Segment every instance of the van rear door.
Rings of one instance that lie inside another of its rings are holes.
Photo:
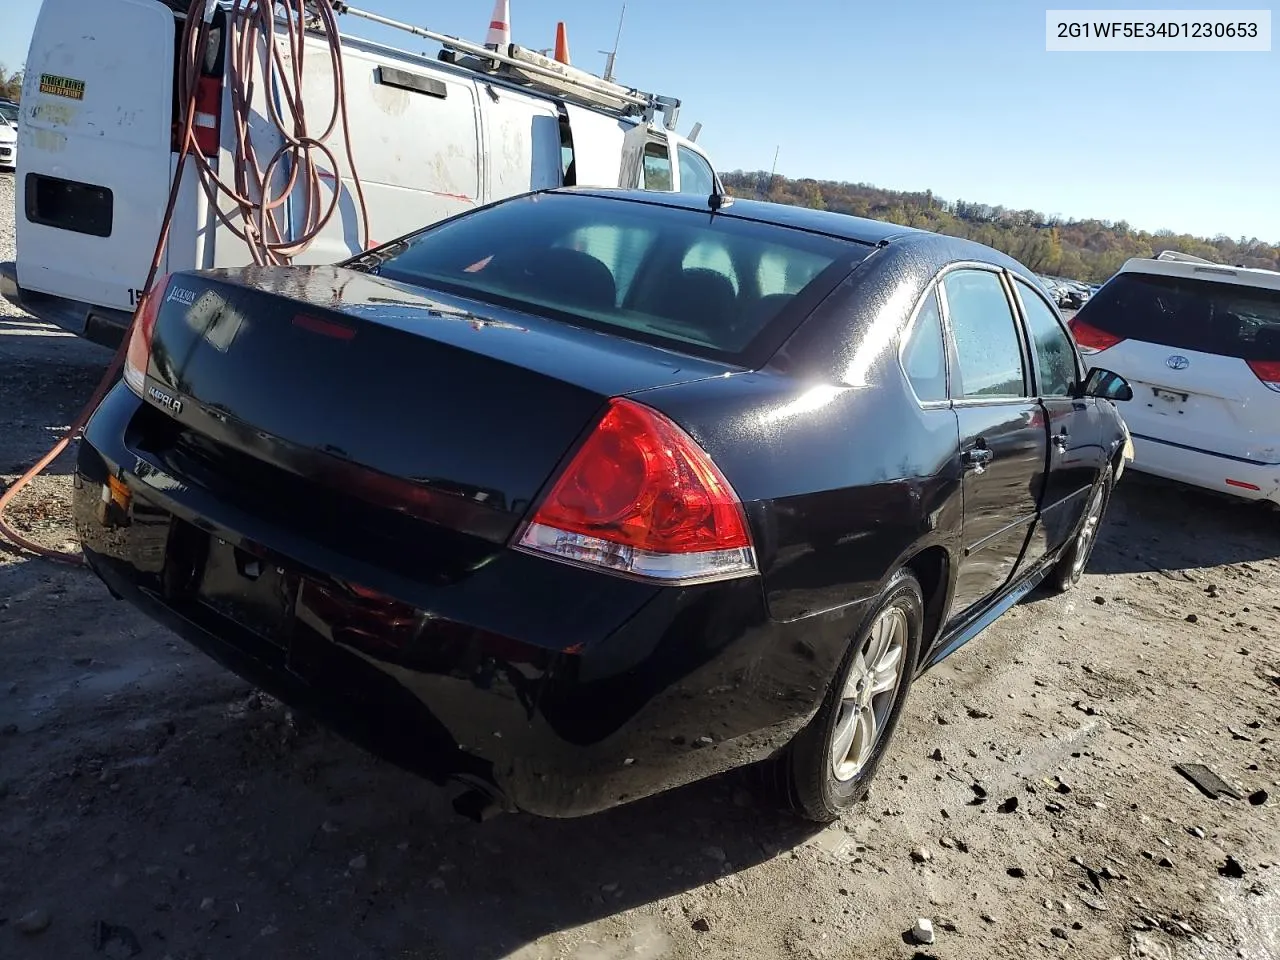
[[[158,0],[43,0],[27,59],[23,97],[24,119],[17,180],[17,279],[22,288],[91,304],[131,310],[143,284],[168,199],[176,22],[172,11]]]

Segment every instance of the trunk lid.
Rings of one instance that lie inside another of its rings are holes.
[[[169,463],[186,480],[217,488],[233,498],[261,498],[252,508],[299,512],[299,524],[313,523],[321,505],[348,511],[353,498],[375,511],[396,512],[494,544],[505,542],[554,470],[609,396],[729,373],[740,368],[705,360],[345,269],[322,266],[265,269],[252,267],[173,276],[155,326],[146,392],[154,413],[151,446],[177,448],[182,462]],[[392,518],[365,518],[361,523],[394,525]]]

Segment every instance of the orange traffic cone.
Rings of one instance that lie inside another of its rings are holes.
[[[556,37],[554,59],[566,65],[570,65],[570,56],[567,35],[567,30],[565,22],[558,22],[556,32]]]
[[[510,28],[509,0],[496,0],[485,44],[488,49],[504,52],[511,42]]]

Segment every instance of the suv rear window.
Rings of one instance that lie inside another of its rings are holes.
[[[656,204],[573,194],[538,194],[511,200],[435,225],[390,247],[354,259],[353,267],[378,262],[372,271],[389,278],[505,306],[714,359],[751,363],[757,346],[779,332],[775,323],[795,297],[837,282],[873,249],[866,245],[789,228]]]
[[[1081,322],[1119,337],[1188,350],[1227,356],[1250,361],[1280,360],[1280,291],[1213,281],[1161,275],[1122,273],[1111,279],[1076,315]]]

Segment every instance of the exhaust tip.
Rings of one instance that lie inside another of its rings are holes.
[[[479,789],[469,788],[453,799],[452,804],[456,813],[477,823],[481,823],[489,821],[504,811],[504,807],[495,797]]]

